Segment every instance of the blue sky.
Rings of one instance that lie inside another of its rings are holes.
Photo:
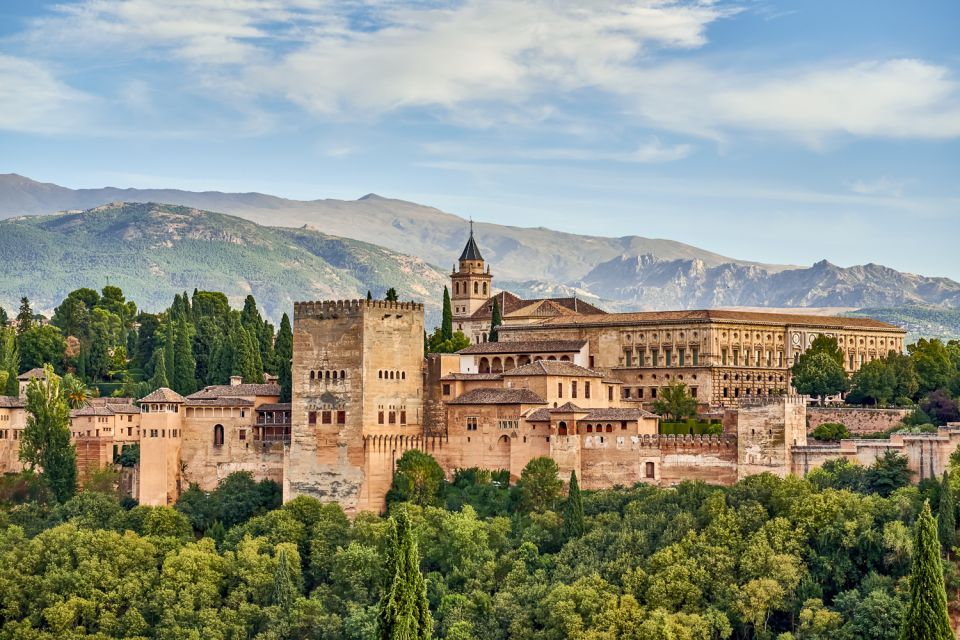
[[[273,0],[82,0],[52,3],[6,0],[0,4],[0,170],[73,187],[124,186],[259,191],[295,198],[357,198],[368,192],[420,202],[479,220],[603,235],[639,235],[679,240],[742,259],[807,265],[822,258],[845,266],[870,262],[960,281],[960,42],[960,3],[811,0],[718,2],[513,0],[484,2]]]

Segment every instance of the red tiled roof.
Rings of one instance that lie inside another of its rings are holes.
[[[515,354],[526,353],[546,353],[569,352],[579,352],[588,342],[584,340],[523,340],[519,341],[497,342],[485,342],[469,346],[457,352],[462,355],[511,353]]]
[[[544,404],[546,401],[534,392],[527,389],[497,388],[480,388],[465,393],[448,403],[455,405],[488,404]]]
[[[35,378],[45,378],[46,374],[45,370],[42,368],[34,368],[24,373],[19,375],[17,379],[22,381],[23,380],[29,380]]]
[[[487,300],[470,316],[470,320],[483,320],[492,318],[492,306],[494,298],[496,298],[502,315],[507,316],[538,303],[551,303],[557,307],[549,310],[551,315],[563,313],[560,308],[577,315],[584,314],[605,314],[606,312],[599,308],[574,297],[556,298],[523,299],[507,291],[501,291]],[[529,310],[529,314],[536,315],[535,310]]]
[[[625,325],[691,322],[730,322],[764,324],[783,326],[811,326],[827,328],[849,328],[872,329],[891,331],[904,331],[898,327],[874,319],[864,318],[776,313],[715,309],[713,310],[691,310],[609,313],[547,318],[534,325],[504,325],[500,331],[536,329],[541,327]]]
[[[441,377],[442,381],[493,381],[502,379],[502,374],[498,373],[451,373]]]
[[[255,409],[259,412],[272,411],[290,411],[292,406],[290,402],[286,403],[268,403],[262,404]]]
[[[26,404],[25,399],[21,398],[17,396],[0,396],[0,408],[24,408]]]
[[[217,406],[224,407],[248,407],[254,404],[252,400],[240,397],[197,398],[189,396],[185,399],[186,406],[200,407],[209,406],[213,407]]]
[[[582,367],[571,362],[548,360],[539,360],[532,363],[504,372],[503,376],[535,376],[552,375],[569,376],[592,377],[605,377],[602,373]]]
[[[184,397],[172,390],[166,387],[161,387],[144,397],[140,399],[139,403],[182,403],[185,401]]]
[[[188,398],[195,399],[204,399],[226,397],[259,396],[280,396],[280,388],[278,384],[270,383],[264,384],[215,385],[208,386],[201,390],[189,395]]]

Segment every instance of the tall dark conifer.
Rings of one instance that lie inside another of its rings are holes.
[[[192,342],[190,332],[191,326],[187,322],[185,318],[181,318],[177,324],[176,333],[175,358],[173,370],[173,389],[182,395],[188,395],[193,393],[197,390],[196,377],[196,362],[193,355]]]
[[[566,503],[563,516],[563,531],[566,539],[570,539],[577,538],[583,535],[585,527],[584,520],[584,512],[582,498],[577,477],[575,471],[571,471],[568,496]]]
[[[390,518],[393,524],[392,547],[388,565],[388,574],[391,578],[391,582],[380,602],[377,620],[376,640],[426,640],[432,637],[433,622],[427,598],[425,581],[420,571],[420,559],[408,516],[404,510],[395,518]]]
[[[488,334],[488,341],[493,342],[498,342],[498,330],[502,323],[501,311],[499,305],[498,298],[494,297],[490,330]]]
[[[938,530],[940,542],[947,556],[949,558],[953,548],[956,545],[956,509],[957,507],[950,481],[950,477],[948,472],[944,472],[941,487],[939,508],[938,511]]]
[[[450,296],[448,288],[444,285],[441,332],[443,340],[450,340],[453,336],[453,316]]]
[[[274,347],[278,368],[278,373],[282,403],[291,401],[292,381],[292,370],[293,340],[291,324],[288,316],[285,312],[282,317]]]
[[[900,640],[953,640],[954,636],[951,630],[947,607],[947,602],[936,522],[930,509],[929,502],[925,502],[916,523],[913,548],[913,562],[909,588],[910,596],[903,622]]]

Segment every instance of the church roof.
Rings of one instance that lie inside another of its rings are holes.
[[[507,291],[501,291],[481,305],[470,317],[471,320],[489,320],[492,316],[492,308],[495,297],[502,315],[505,319],[514,315],[522,317],[529,316],[539,316],[545,319],[554,317],[607,314],[601,309],[575,297],[557,298],[523,299]]]
[[[475,241],[471,221],[471,229],[468,241],[459,259],[461,261],[482,261],[483,259],[478,247]]]

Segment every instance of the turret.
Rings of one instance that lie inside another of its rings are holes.
[[[472,219],[469,238],[460,256],[458,265],[451,275],[452,284],[451,295],[454,318],[462,318],[469,317],[487,301],[492,293],[492,275],[485,263],[474,237]]]

